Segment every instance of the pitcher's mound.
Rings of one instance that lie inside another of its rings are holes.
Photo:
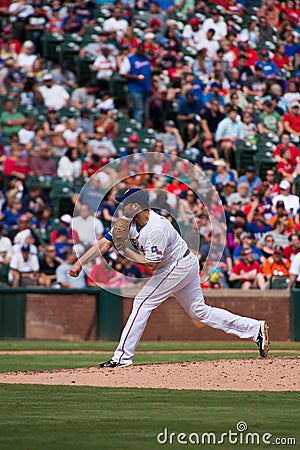
[[[142,365],[137,365],[123,368],[107,369],[91,368],[69,369],[53,371],[0,373],[0,383],[40,384],[51,385],[67,385],[113,387],[158,388],[204,390],[232,390],[255,391],[300,391],[299,371],[300,367],[300,357],[271,357],[265,360],[261,359],[241,359],[178,363]]]

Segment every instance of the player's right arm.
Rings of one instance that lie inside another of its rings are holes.
[[[70,276],[75,277],[77,277],[81,271],[82,270],[82,266],[92,260],[107,252],[113,246],[112,242],[104,237],[101,238],[101,239],[88,250],[74,263],[69,272]]]

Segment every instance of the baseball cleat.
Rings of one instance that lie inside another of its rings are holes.
[[[261,357],[266,358],[269,350],[269,343],[268,328],[269,328],[266,321],[262,321],[261,324],[256,341],[257,345],[258,345],[259,351]]]
[[[122,363],[116,362],[112,360],[111,360],[104,362],[99,365],[100,368],[110,368],[123,367],[127,367],[133,365],[130,363]]]

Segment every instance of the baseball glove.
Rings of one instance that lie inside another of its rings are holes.
[[[116,249],[120,252],[124,252],[126,249],[128,244],[129,238],[129,234],[130,222],[127,220],[122,218],[118,218],[114,225],[112,233],[113,243]]]

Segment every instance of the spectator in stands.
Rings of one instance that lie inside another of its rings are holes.
[[[25,122],[23,127],[19,130],[18,134],[19,140],[20,145],[29,153],[30,155],[33,149],[33,144],[35,137],[35,129],[36,131],[35,119],[32,117],[28,117]]]
[[[258,130],[260,134],[267,133],[273,133],[280,137],[284,130],[282,119],[279,113],[275,111],[273,103],[269,100],[265,100],[263,104],[263,111],[259,116],[261,121],[258,125]]]
[[[203,23],[201,32],[205,33],[212,28],[215,32],[214,39],[218,40],[219,41],[225,38],[227,34],[227,25],[225,20],[220,16],[219,11],[215,8],[214,7],[211,11],[211,18],[207,18]]]
[[[261,251],[263,255],[266,259],[273,255],[274,251],[274,237],[268,233],[265,235],[264,244],[261,249]]]
[[[277,173],[281,174],[282,179],[286,180],[291,183],[293,183],[295,177],[296,178],[300,173],[300,164],[294,163],[292,163],[291,158],[291,154],[290,149],[286,148],[288,149],[282,149],[280,153],[281,153],[281,160],[277,165]]]
[[[65,260],[67,251],[71,249],[73,247],[73,243],[69,241],[69,233],[67,228],[63,227],[57,230],[56,238],[53,244],[56,250],[56,256],[62,260]]]
[[[4,104],[3,110],[0,116],[0,123],[2,130],[2,135],[5,137],[10,137],[14,133],[18,133],[24,124],[25,124],[26,120],[25,116],[21,113],[15,111],[14,107],[15,105],[11,99],[7,99]]]
[[[50,219],[52,211],[50,207],[51,206],[43,206],[36,214],[36,218],[35,216],[32,220],[32,227],[34,230],[38,230],[38,232],[45,236],[46,240],[48,238],[47,234],[51,232],[52,228],[52,223]]]
[[[91,148],[87,134],[83,131],[81,131],[78,136],[76,145],[78,150],[79,150],[80,156],[81,158],[87,156],[88,158],[91,153]]]
[[[56,256],[56,249],[54,245],[50,244],[45,247],[45,253],[43,257],[39,257],[39,273],[38,284],[42,286],[49,287],[56,282],[56,269],[63,263],[62,259]]]
[[[263,97],[266,91],[267,87],[266,80],[263,73],[263,66],[260,64],[255,64],[254,74],[248,78],[243,87],[243,91],[245,96],[251,95],[252,96],[256,96]]]
[[[19,217],[17,227],[13,227],[10,231],[8,235],[11,241],[15,244],[21,244],[28,243],[37,248],[40,246],[40,241],[38,237],[32,228],[31,223],[30,214],[24,213]]]
[[[70,117],[72,118],[69,118],[67,123],[66,128],[63,132],[63,137],[66,142],[68,146],[75,146],[80,131],[78,127],[77,120],[75,117]]]
[[[232,282],[240,280],[241,282],[241,289],[246,290],[257,287],[262,290],[265,289],[266,285],[265,281],[261,267],[259,263],[253,259],[253,252],[250,246],[244,247],[241,253],[242,259],[243,260],[234,266],[230,275],[228,279]]]
[[[256,190],[252,192],[251,199],[251,206],[247,212],[247,221],[252,222],[255,215],[257,213],[261,214],[267,221],[272,217],[272,202],[270,198],[270,191],[271,193],[269,182],[265,181],[258,186]]]
[[[295,223],[293,219],[285,208],[284,202],[282,200],[278,200],[275,206],[275,212],[276,212],[274,216],[270,218],[268,223],[274,228],[276,220],[284,217],[284,220],[288,219],[288,223],[287,228],[291,232],[296,229],[295,228]]]
[[[56,167],[55,163],[52,158],[52,153],[51,149],[47,143],[43,143],[40,147],[39,151],[32,157],[30,162],[32,170],[34,175],[43,176],[48,176],[52,177],[56,176]]]
[[[284,94],[283,96],[284,98],[287,102],[289,107],[291,107],[292,102],[294,102],[295,100],[295,106],[300,106],[299,105],[300,99],[299,84],[297,80],[293,79],[288,81],[288,88]],[[296,100],[298,103],[298,105],[296,104]],[[296,115],[295,112],[294,115]]]
[[[43,123],[43,129],[47,137],[48,136],[52,136],[57,134],[56,127],[61,124],[61,121],[57,114],[57,112],[55,108],[49,108],[46,113],[46,118],[44,122]]]
[[[126,285],[126,281],[124,279],[123,274],[119,273],[112,268],[106,261],[101,261],[99,264],[95,264],[92,269],[88,276],[87,282],[89,287],[100,287],[119,288]]]
[[[268,257],[264,263],[263,272],[268,282],[273,278],[282,277],[285,277],[289,276],[290,264],[289,260],[284,257],[283,247],[275,245],[273,255]]]
[[[96,98],[95,96],[99,89],[95,81],[88,81],[83,87],[79,87],[75,89],[72,93],[71,100],[71,105],[80,110],[84,107],[90,109],[94,107],[95,102]]]
[[[289,276],[290,274],[290,281],[289,279],[288,289],[290,290],[293,286],[298,289],[300,288],[300,254],[297,254],[292,262],[290,269]]]
[[[60,158],[57,169],[57,176],[72,181],[81,175],[81,171],[82,163],[79,157],[79,152],[77,148],[73,148],[69,147],[65,155]]]
[[[12,257],[10,264],[10,276],[12,287],[29,286],[36,285],[38,278],[39,264],[38,260],[37,255],[30,253],[30,246],[28,243],[24,243],[21,247],[21,251],[15,253]]]
[[[49,24],[49,20],[47,16],[43,12],[42,7],[42,3],[38,2],[33,3],[34,10],[33,14],[28,16],[26,20],[26,24],[25,28],[30,40],[34,43],[37,54],[42,54],[42,46],[41,39]]]
[[[164,122],[164,132],[158,134],[157,138],[164,143],[164,147],[168,152],[171,149],[175,148],[181,151],[183,150],[184,144],[178,128],[175,126],[175,122],[173,120],[169,120]]]
[[[95,128],[99,127],[104,128],[105,132],[105,136],[111,139],[113,139],[117,136],[119,132],[119,128],[118,124],[116,120],[116,116],[114,111],[109,109],[103,108],[102,107],[99,111],[99,117],[95,122]]]
[[[227,201],[227,205],[230,207],[232,203],[236,204],[240,204],[243,209],[245,206],[250,204],[249,187],[247,183],[243,183],[239,183],[237,187],[237,191],[229,195]]]
[[[247,26],[247,27],[242,29],[240,34],[240,38],[246,38],[249,43],[249,45],[253,48],[255,48],[257,43],[258,43],[260,37],[259,35],[259,31],[257,25],[257,18],[253,16],[251,16],[248,21]]]
[[[35,79],[31,78],[27,78],[24,85],[23,91],[20,92],[17,101],[20,105],[26,105],[34,107],[35,106],[43,104],[43,99],[41,94],[38,89],[38,83]]]
[[[145,125],[149,112],[151,87],[151,61],[145,54],[145,48],[143,44],[139,44],[134,54],[131,55],[123,60],[120,70],[120,75],[127,79],[129,95],[133,105],[133,118],[143,125]]]
[[[289,159],[292,165],[295,166],[300,163],[300,154],[299,150],[296,146],[291,143],[291,139],[289,133],[284,131],[281,137],[281,143],[277,145],[273,153],[273,157],[275,158],[278,163],[283,162],[282,159],[282,151],[286,150],[290,150],[290,155]]]
[[[29,190],[29,192],[23,196],[22,202],[23,206],[23,210],[30,214],[35,215],[42,209],[46,206],[49,205],[49,201],[47,197],[43,194],[42,189],[40,186],[32,186]]]
[[[272,59],[272,60],[276,65],[277,69],[280,69],[293,70],[293,66],[290,63],[290,61],[288,57],[285,53],[285,47],[283,43],[278,43],[276,46],[275,53]]]
[[[260,36],[260,41],[263,42],[270,41],[268,42],[273,42],[274,37],[276,33],[272,26],[268,23],[267,18],[264,16],[260,16],[258,25]]]
[[[266,49],[262,49],[260,53],[261,59],[256,63],[263,66],[263,73],[266,78],[269,79],[275,78],[277,73],[277,69],[276,65],[270,58],[269,51]]]
[[[61,85],[61,86],[67,90],[71,89],[75,89],[77,87],[77,83],[76,78],[74,74],[71,70],[68,69],[68,65],[66,61],[61,61],[57,68],[51,70],[51,74],[53,78],[54,83]]]
[[[78,131],[76,140],[78,145],[79,134],[84,133],[84,136],[82,135],[81,143],[82,141],[82,144],[85,139],[87,143],[88,142],[88,138],[90,138],[94,137],[94,130],[95,130],[93,117],[92,116],[92,111],[88,108],[83,107],[80,111],[80,116],[77,121],[77,127]],[[83,145],[80,151],[81,154],[86,154],[87,152],[83,150]]]
[[[11,241],[5,234],[4,226],[3,223],[0,223],[0,271],[2,270],[3,266],[7,266],[10,262],[12,254],[12,245]]]
[[[300,104],[297,100],[293,100],[290,105],[289,112],[283,116],[283,120],[284,128],[286,132],[294,135],[299,137],[300,135],[300,114],[299,107],[300,109]]]
[[[66,253],[65,262],[60,265],[56,270],[56,282],[63,288],[75,288],[80,289],[86,287],[86,282],[85,273],[86,272],[82,271],[77,278],[72,277],[69,275],[69,271],[72,266],[75,262],[77,258],[77,254],[71,247]]]
[[[35,46],[33,42],[29,40],[28,40],[23,43],[21,52],[18,56],[17,62],[17,66],[21,69],[23,69],[26,73],[31,72],[32,72],[33,66],[34,63],[37,58],[37,54],[34,53],[35,49]]]
[[[14,226],[18,224],[18,220],[23,213],[22,209],[22,201],[17,198],[13,198],[11,206],[9,206],[0,213],[0,220],[9,228]]]
[[[236,181],[233,172],[230,170],[228,170],[226,162],[224,159],[216,159],[213,164],[216,168],[216,172],[213,174],[212,179],[212,183],[217,186],[218,190],[223,192],[227,195],[231,194],[235,189],[236,183]]]
[[[220,122],[225,118],[225,114],[220,110],[220,106],[219,99],[213,97],[210,103],[210,108],[206,108],[206,109],[201,115],[201,119],[200,123],[203,131],[203,136],[204,140],[212,141],[214,139],[214,135]]]
[[[245,171],[245,175],[239,177],[237,184],[245,183],[247,184],[249,188],[249,192],[251,193],[257,189],[258,187],[262,182],[262,181],[259,176],[256,175],[256,171],[254,167],[255,166],[248,166]]]
[[[128,23],[127,20],[123,19],[122,16],[122,9],[118,7],[115,7],[110,18],[106,19],[103,23],[103,30],[107,32],[117,31],[117,37],[121,39],[124,35],[128,27]]]
[[[286,222],[282,218],[278,219],[277,219],[274,225],[274,230],[272,231],[267,233],[268,237],[270,235],[274,237],[274,245],[278,245],[284,248],[288,245],[288,235],[286,234],[285,233],[287,226]],[[264,246],[265,242],[266,235],[265,235],[258,241],[256,245],[258,249],[260,249]]]
[[[202,33],[200,25],[201,25],[201,22],[198,17],[193,17],[193,18],[189,20],[187,24],[185,25],[182,33],[183,43],[187,46],[189,46],[198,50],[198,48],[201,43]]]
[[[11,151],[11,156],[6,159],[4,163],[3,169],[5,176],[9,176],[13,175],[18,177],[21,180],[25,180],[28,175],[32,175],[33,173],[28,161],[27,158],[21,158],[21,148],[19,144],[17,144],[12,146]]]
[[[65,17],[64,18],[62,27],[64,32],[72,33],[76,33],[80,35],[82,35],[85,33],[85,29],[83,25],[83,21],[81,16],[77,15],[77,14],[74,7],[70,6],[67,10],[67,16]]]
[[[199,115],[203,107],[203,103],[201,99],[197,98],[193,90],[193,86],[190,84],[188,84],[183,86],[182,92],[184,97],[180,100],[178,112],[178,120],[186,123],[190,123],[195,125],[195,127],[199,123],[201,119],[200,115]]]
[[[265,260],[261,251],[257,246],[253,234],[248,231],[245,231],[241,233],[240,238],[240,245],[236,247],[234,251],[233,252],[232,256],[234,264],[238,264],[240,262],[242,254],[243,249],[249,247],[252,249],[253,259],[261,263]]]
[[[80,241],[77,231],[73,230],[71,226],[72,222],[72,217],[68,214],[63,214],[60,218],[59,228],[63,228],[67,229],[68,233],[68,242],[71,243],[79,243]],[[58,230],[54,230],[51,234],[50,238],[50,242],[53,243],[56,241],[57,237]]]
[[[70,96],[66,89],[65,89],[60,85],[53,82],[53,78],[50,73],[46,73],[42,78],[43,84],[39,89],[44,101],[44,105],[48,108],[52,108],[58,110],[65,107],[69,104]]]
[[[254,214],[253,221],[248,220],[247,230],[251,232],[255,238],[257,240],[261,239],[263,236],[273,230],[273,229],[266,221],[265,217],[262,212],[256,211]]]
[[[231,162],[236,142],[244,139],[245,133],[243,125],[241,121],[238,116],[238,112],[235,108],[228,109],[228,116],[219,123],[216,131],[215,138],[216,142],[219,142],[221,150],[224,155],[225,160],[229,163]]]
[[[97,127],[95,131],[95,138],[91,140],[90,141],[89,143],[91,147],[92,154],[97,154],[98,156],[108,158],[113,157],[117,155],[117,151],[114,145],[110,139],[106,138],[105,133],[105,129],[102,127]]]
[[[275,211],[275,207],[278,201],[283,201],[284,203],[285,208],[292,216],[293,218],[297,212],[299,208],[299,197],[296,195],[291,194],[291,184],[286,180],[282,180],[279,185],[280,189],[280,194],[274,197],[273,200],[274,211]]]
[[[25,34],[26,18],[33,14],[34,10],[31,4],[24,3],[24,0],[18,0],[18,1],[11,3],[8,10],[8,15],[12,17],[14,23],[13,26],[13,38],[19,41],[23,42]]]
[[[73,217],[72,228],[78,233],[80,241],[85,247],[89,247],[96,242],[99,237],[103,234],[104,228],[102,222],[93,215],[92,216],[91,210],[88,204],[81,204],[79,207],[79,216]]]
[[[117,69],[117,65],[116,58],[110,53],[110,49],[103,45],[101,54],[98,55],[91,69],[93,71],[97,72],[96,78],[98,82],[99,89],[108,89],[110,80],[114,73]]]
[[[214,265],[218,264],[218,273],[220,277],[221,284],[223,288],[229,288],[228,281],[228,275],[232,270],[232,262],[228,248],[223,248],[221,237],[221,233],[217,230],[213,231],[208,231],[207,235],[208,243],[201,246],[200,251],[201,256],[200,260],[200,264],[207,263],[213,263]]]
[[[300,251],[300,241],[299,236],[297,233],[293,233],[288,236],[289,245],[284,248],[284,255],[291,263],[294,259],[296,254],[297,255]]]
[[[196,164],[210,176],[212,176],[215,171],[216,167],[214,163],[218,158],[218,152],[216,148],[211,140],[205,140],[202,144],[201,149],[202,149],[199,153],[196,159]]]
[[[100,218],[102,222],[104,227],[108,230],[111,228],[113,219],[114,219],[114,215],[117,208],[115,199],[116,195],[116,191],[115,189],[111,189],[104,197],[101,203],[99,212],[100,214]]]

